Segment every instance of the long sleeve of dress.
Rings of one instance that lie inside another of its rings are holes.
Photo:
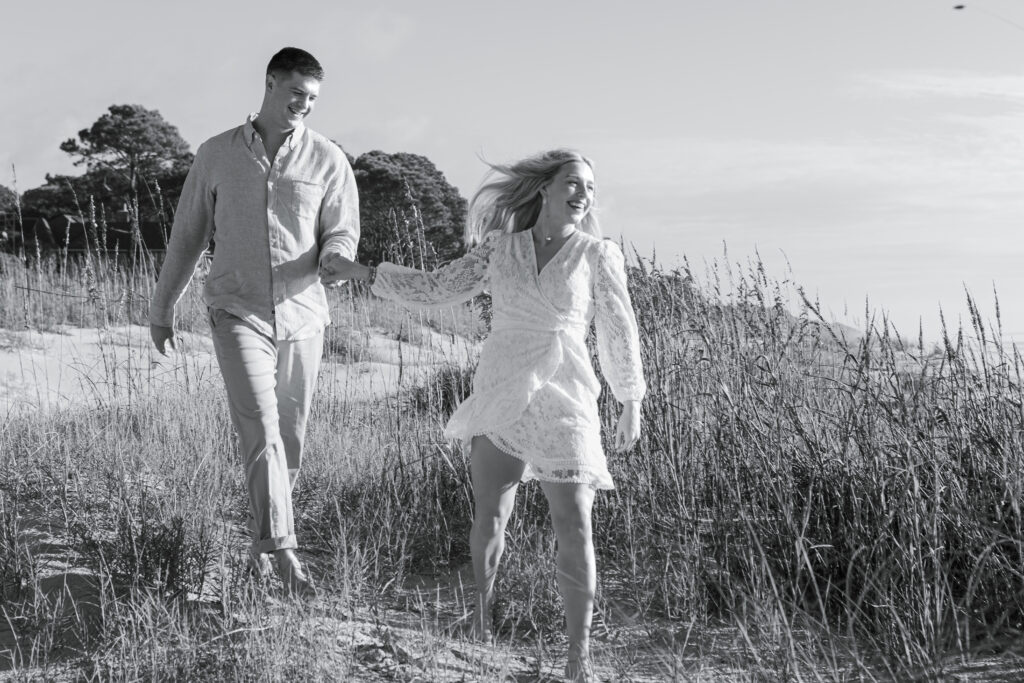
[[[629,400],[642,400],[646,392],[639,346],[638,328],[627,287],[624,259],[620,248],[611,241],[605,240],[601,246],[602,251],[594,284],[595,317],[597,337],[598,356],[602,372],[606,378],[616,399],[621,402]]]
[[[481,244],[464,256],[431,272],[426,272],[386,262],[378,266],[376,278],[370,290],[376,295],[412,306],[443,306],[466,301],[485,290],[488,263],[499,233],[490,233]]]

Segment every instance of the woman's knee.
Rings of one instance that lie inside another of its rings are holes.
[[[559,489],[550,491],[548,496],[551,519],[557,536],[563,543],[570,542],[575,543],[589,543],[592,535],[592,517],[591,513],[593,497],[593,493],[581,486],[573,489]]]
[[[480,530],[496,534],[503,533],[512,512],[513,501],[507,501],[501,498],[482,497],[475,500],[474,513],[474,526]]]
[[[558,514],[552,513],[552,523],[560,543],[576,545],[586,545],[592,542],[592,525],[589,511],[579,509],[572,511],[563,511]]]

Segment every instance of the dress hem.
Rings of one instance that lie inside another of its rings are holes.
[[[596,490],[615,490],[615,485],[609,473],[606,481],[599,477],[584,478],[580,477],[573,477],[557,478],[537,471],[536,467],[524,456],[509,449],[502,439],[491,433],[475,433],[460,438],[465,447],[469,448],[472,438],[479,436],[485,437],[503,453],[524,463],[526,468],[520,481],[524,482],[532,480],[549,483],[564,484],[585,484]],[[578,470],[584,468],[573,468]]]

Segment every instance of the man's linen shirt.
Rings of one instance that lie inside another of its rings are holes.
[[[168,249],[150,309],[150,323],[173,328],[175,303],[180,299],[211,237],[215,244],[213,262],[202,292],[207,306],[229,312],[277,340],[298,340],[316,335],[330,322],[326,297],[318,275],[319,260],[332,251],[354,260],[359,234],[358,197],[354,175],[343,151],[332,141],[300,124],[282,145],[272,163],[268,158],[262,140],[252,124],[257,115],[251,115],[244,124],[214,137],[201,145],[186,179],[174,219]]]

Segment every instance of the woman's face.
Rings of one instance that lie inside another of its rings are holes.
[[[590,166],[582,161],[572,161],[561,166],[552,181],[541,191],[547,201],[546,209],[550,218],[560,223],[568,223],[579,224],[594,205],[595,185],[593,172]]]

